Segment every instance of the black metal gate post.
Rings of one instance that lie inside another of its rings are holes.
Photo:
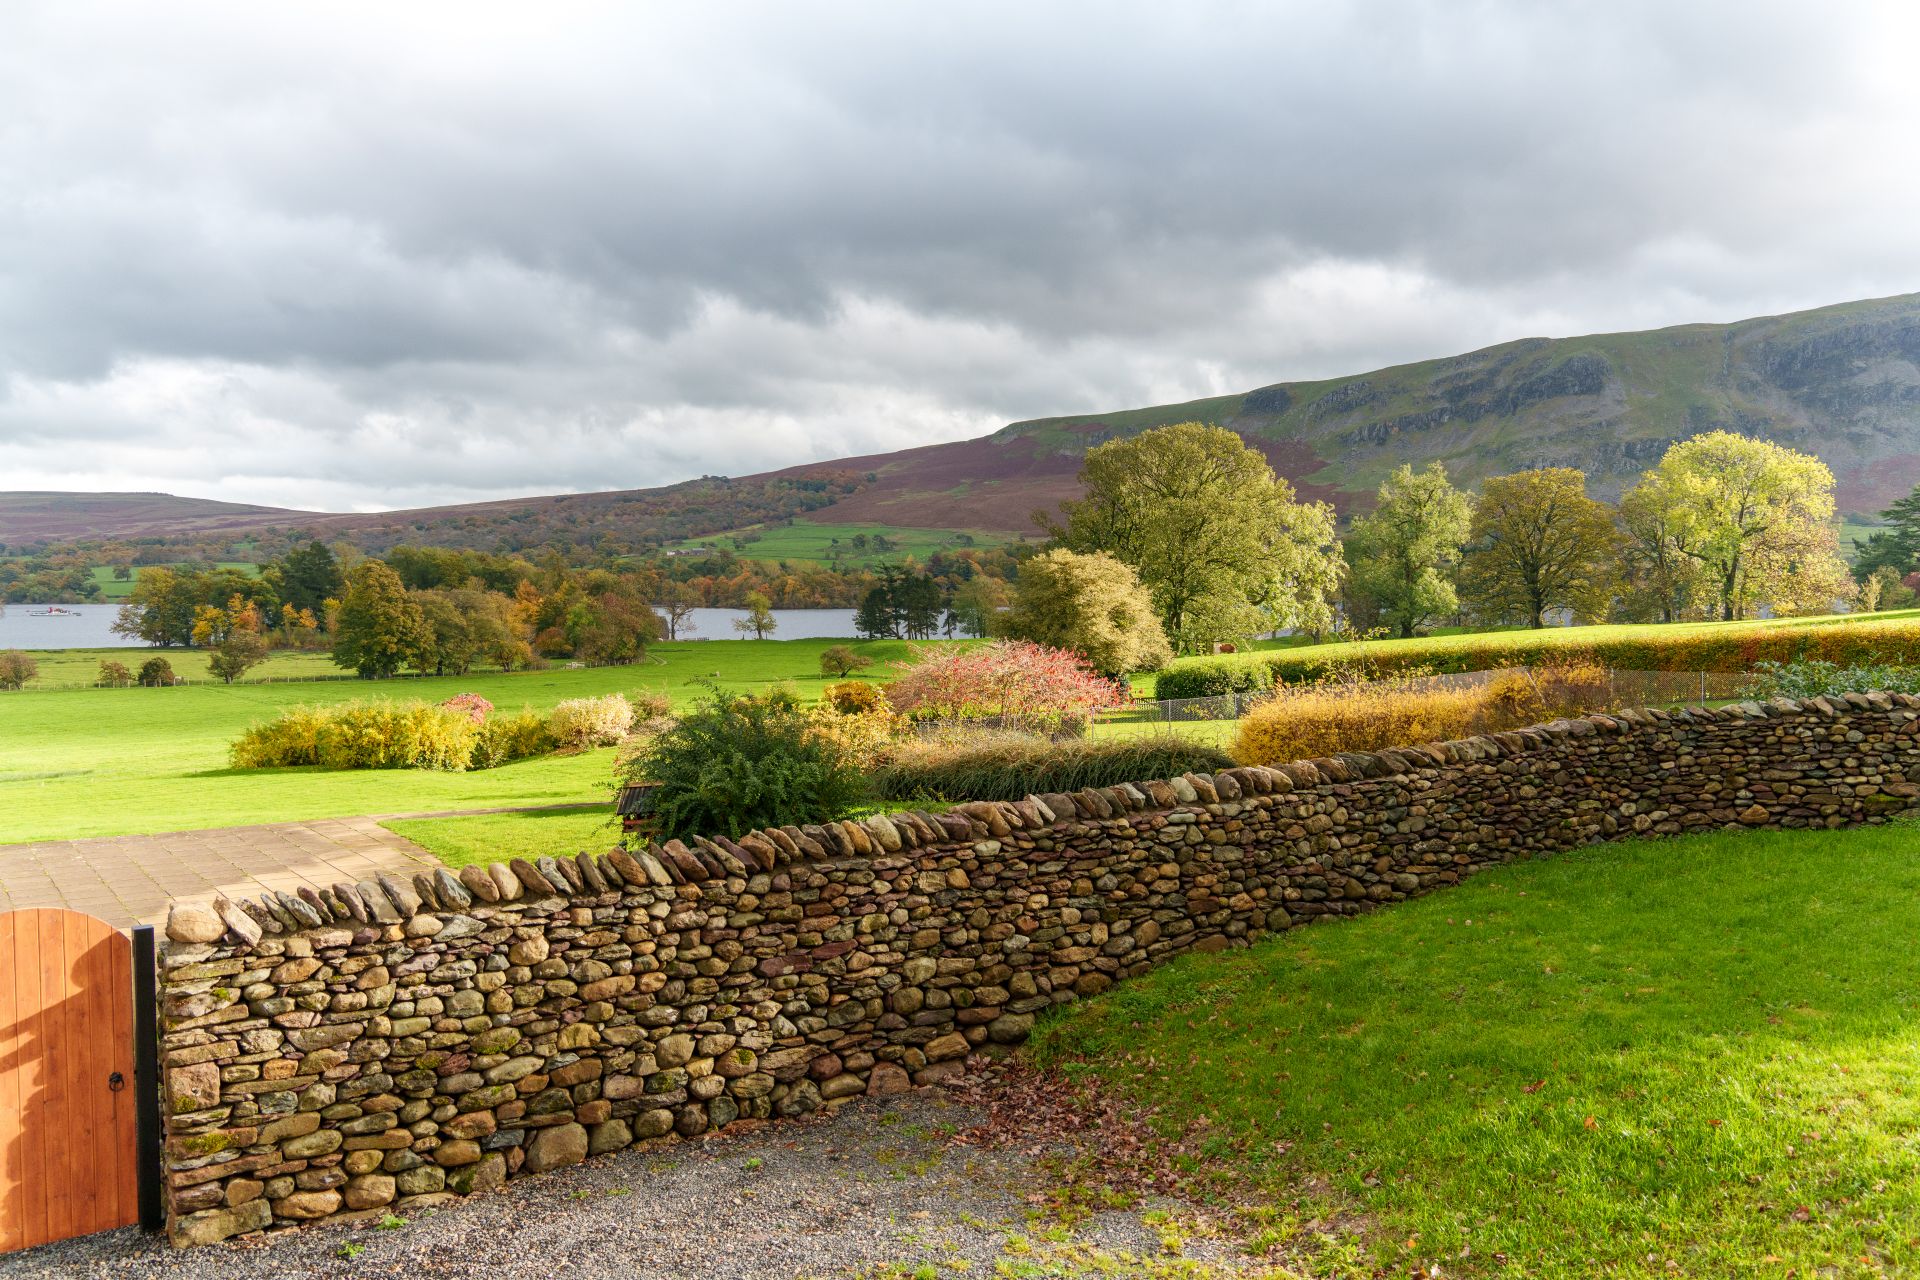
[[[160,1079],[157,1043],[158,1014],[156,993],[157,979],[155,932],[153,926],[141,925],[132,929],[134,1062],[136,1086],[136,1148],[139,1219],[141,1229],[152,1232],[164,1229],[166,1218],[161,1151]]]

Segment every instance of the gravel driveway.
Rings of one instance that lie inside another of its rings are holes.
[[[1080,1275],[1084,1266],[1121,1265],[1103,1275],[1154,1275],[1153,1258],[1167,1264],[1152,1205],[1093,1214],[1066,1233],[1054,1222],[1044,1231],[1027,1221],[1030,1207],[1058,1182],[1031,1153],[953,1144],[951,1136],[985,1120],[986,1111],[935,1088],[890,1098],[861,1100],[826,1117],[778,1123],[742,1136],[601,1157],[584,1166],[511,1183],[505,1191],[445,1206],[389,1231],[370,1224],[326,1225],[182,1253],[131,1228],[0,1257],[0,1280],[174,1277],[209,1280],[414,1276],[483,1280],[686,1280],[755,1280],[908,1275],[925,1263],[946,1277],[962,1259],[973,1262],[968,1275],[993,1276],[995,1260],[1017,1257],[1024,1275]],[[1227,1261],[1218,1269],[1179,1274],[1240,1275]],[[1189,1260],[1209,1252],[1188,1245]]]

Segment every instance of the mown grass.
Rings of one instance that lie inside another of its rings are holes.
[[[243,729],[288,707],[375,697],[443,699],[459,692],[477,692],[505,711],[546,710],[563,698],[645,689],[668,693],[680,707],[700,696],[705,678],[734,690],[760,690],[788,681],[810,696],[828,683],[818,672],[818,655],[832,640],[678,642],[653,646],[645,663],[629,666],[367,682],[214,685],[156,689],[28,690],[0,693],[0,843],[166,831],[334,816],[552,804],[605,799],[611,751],[525,761],[496,769],[456,774],[417,771],[238,770],[228,768],[227,747]],[[868,674],[882,679],[910,647],[901,641],[856,645],[877,660]]]
[[[1864,1276],[1908,1273],[1920,1265],[1920,957],[1920,831],[1896,825],[1843,832],[1748,832],[1602,846],[1487,872],[1465,885],[1355,921],[1291,932],[1236,953],[1186,957],[1045,1023],[1032,1052],[1074,1074],[1093,1074],[1149,1106],[1167,1134],[1197,1134],[1193,1172],[1234,1204],[1285,1205],[1310,1181],[1330,1206],[1365,1216],[1376,1274],[1478,1276]]]
[[[554,808],[455,817],[387,820],[382,825],[424,847],[450,867],[509,858],[570,857],[583,850],[603,852],[620,842],[620,828],[610,805],[592,809]]]

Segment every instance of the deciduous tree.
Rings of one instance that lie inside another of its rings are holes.
[[[1838,552],[1834,526],[1833,473],[1818,458],[1772,443],[1718,430],[1674,444],[1644,482],[1645,500],[1670,522],[1676,547],[1698,565],[1717,612],[1725,621],[1743,618],[1760,603],[1782,613],[1830,610],[1851,588],[1850,576]]]
[[[777,621],[772,613],[769,598],[763,594],[756,592],[746,596],[747,617],[732,620],[734,629],[743,633],[750,633],[758,640],[764,640],[773,634],[777,627]]]
[[[1329,506],[1296,502],[1292,487],[1230,429],[1187,422],[1108,442],[1089,451],[1079,474],[1085,496],[1061,504],[1063,522],[1042,521],[1062,547],[1078,552],[1105,552],[1132,567],[1149,590],[1166,637],[1183,653],[1218,641],[1285,627],[1324,625],[1341,560]]]
[[[1404,638],[1413,636],[1418,629],[1455,612],[1459,604],[1452,576],[1471,528],[1472,501],[1452,485],[1442,464],[1436,462],[1417,474],[1403,463],[1380,488],[1375,512],[1354,521],[1346,546],[1350,567],[1349,592]]]
[[[1109,676],[1161,667],[1173,657],[1149,593],[1129,566],[1104,552],[1083,554],[1058,548],[1033,557],[1023,564],[1010,609],[995,620],[998,633],[1080,653],[1096,671]]]
[[[333,660],[336,665],[354,669],[364,678],[387,678],[431,649],[432,637],[418,604],[409,599],[398,575],[383,562],[369,560],[358,565],[347,574],[336,626]]]
[[[1486,479],[1474,508],[1458,591],[1470,612],[1486,621],[1544,627],[1548,610],[1567,609],[1579,622],[1604,618],[1615,591],[1620,540],[1609,507],[1586,496],[1584,473],[1572,468],[1542,468]]]

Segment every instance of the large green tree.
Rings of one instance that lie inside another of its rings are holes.
[[[1129,566],[1104,552],[1083,554],[1057,548],[1024,561],[1009,610],[994,618],[996,633],[1081,653],[1095,670],[1110,676],[1162,667],[1173,657],[1155,610],[1152,597]]]
[[[1698,566],[1716,611],[1725,620],[1744,618],[1759,604],[1770,605],[1778,613],[1823,612],[1850,593],[1850,575],[1838,552],[1831,470],[1817,458],[1773,443],[1718,430],[1675,443],[1639,486],[1640,500],[1661,512],[1670,524],[1675,546]]]
[[[353,669],[364,678],[389,678],[405,664],[426,665],[433,645],[432,633],[419,605],[410,598],[398,575],[383,562],[368,560],[354,567],[346,576],[335,631],[333,655],[334,664]]]
[[[1330,506],[1296,501],[1292,487],[1234,432],[1215,426],[1185,422],[1102,444],[1087,453],[1080,474],[1084,497],[1061,504],[1062,522],[1042,520],[1061,546],[1080,553],[1105,552],[1132,568],[1149,591],[1166,637],[1182,652],[1196,651],[1218,640],[1242,638],[1285,627],[1324,628],[1342,564]]]
[[[1402,637],[1412,637],[1418,629],[1458,610],[1458,597],[1452,577],[1471,529],[1472,505],[1470,498],[1452,485],[1442,464],[1435,462],[1419,473],[1403,463],[1379,489],[1375,511],[1354,521],[1345,547],[1351,566],[1348,589],[1358,611],[1375,615]]]
[[[302,547],[293,548],[276,566],[278,591],[284,604],[321,615],[326,601],[339,598],[344,586],[343,574],[335,554],[323,543],[315,540]]]
[[[1475,504],[1457,592],[1470,612],[1485,621],[1544,628],[1549,610],[1566,609],[1580,622],[1604,617],[1615,593],[1620,540],[1609,508],[1586,495],[1584,473],[1572,468],[1542,468],[1488,478]]]
[[[1624,495],[1615,512],[1621,539],[1622,590],[1618,600],[1617,617],[1634,622],[1654,621],[1671,622],[1703,615],[1708,595],[1699,563],[1681,549],[1678,538],[1680,522],[1677,510],[1651,476]]]

